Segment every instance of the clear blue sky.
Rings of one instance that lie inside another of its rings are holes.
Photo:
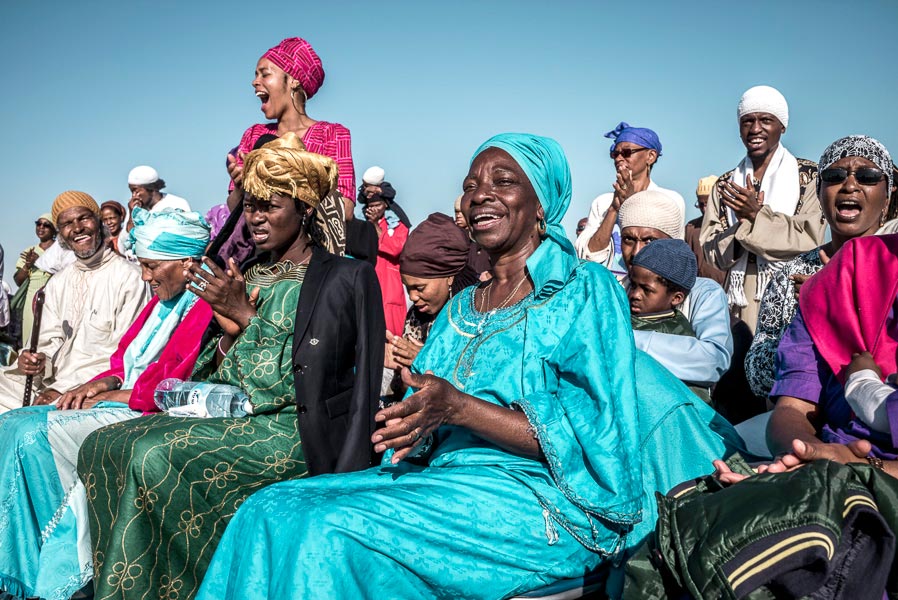
[[[653,179],[692,200],[697,178],[731,169],[744,154],[737,132],[735,109],[740,94],[751,85],[766,84],[779,88],[789,101],[791,125],[783,140],[795,155],[816,160],[826,145],[845,134],[872,134],[898,155],[898,2],[887,0],[828,1],[572,2],[489,1],[419,2],[95,2],[6,2],[0,24],[0,62],[5,83],[0,99],[4,217],[0,226],[0,242],[6,250],[7,282],[17,253],[34,241],[33,222],[60,191],[79,188],[99,200],[127,200],[126,175],[137,164],[153,164],[175,192],[203,211],[224,200],[228,184],[223,157],[250,124],[264,120],[250,85],[257,57],[285,36],[302,36],[311,42],[322,58],[327,76],[323,88],[306,107],[312,117],[342,123],[352,131],[357,180],[370,164],[382,165],[414,223],[434,211],[450,212],[473,150],[490,135],[504,131],[527,131],[555,137],[564,146],[572,166],[575,197],[565,222],[569,232],[597,194],[609,190],[614,173],[603,134],[622,120],[657,130],[665,149]]]

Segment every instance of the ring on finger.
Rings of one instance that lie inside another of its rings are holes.
[[[207,286],[207,282],[206,281],[201,279],[200,281],[193,284],[195,287],[201,291],[205,291]]]

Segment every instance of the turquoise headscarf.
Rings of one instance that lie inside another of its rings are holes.
[[[133,227],[126,241],[138,258],[165,261],[202,257],[210,238],[210,226],[199,213],[176,210],[149,211],[139,207],[132,211]],[[158,302],[137,335],[128,346],[123,356],[124,378],[122,389],[132,389],[137,380],[153,362],[158,359],[175,330],[199,299],[191,290],[186,289],[178,295],[168,300]]]
[[[138,207],[133,210],[132,215],[133,226],[126,243],[137,257],[152,260],[175,260],[183,258],[201,258],[209,242],[211,229],[203,216],[196,212],[187,212],[173,209],[160,211],[151,211]]]
[[[570,204],[572,193],[570,168],[563,150],[558,142],[553,139],[525,133],[504,133],[492,137],[479,147],[472,157],[472,161],[487,148],[495,147],[505,151],[518,163],[533,186],[545,213],[546,229],[546,238],[536,251],[527,261],[527,267],[534,284],[537,297],[544,297],[552,294],[563,286],[579,262],[574,248],[560,223]]]

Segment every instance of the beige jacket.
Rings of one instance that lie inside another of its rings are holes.
[[[816,191],[816,164],[799,158],[800,183],[804,191],[795,215],[789,215],[774,212],[767,206],[762,207],[754,222],[744,221],[733,224],[728,223],[721,206],[720,193],[715,185],[712,191],[702,224],[699,240],[707,260],[718,269],[728,271],[741,256],[742,252],[747,251],[770,261],[787,261],[801,253],[820,246],[824,241],[826,225]],[[722,181],[732,176],[732,171],[721,176]]]

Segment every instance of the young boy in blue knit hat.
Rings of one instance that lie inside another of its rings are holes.
[[[695,337],[695,332],[685,315],[677,309],[685,300],[695,283],[697,275],[697,262],[694,254],[687,243],[678,239],[659,239],[647,245],[632,258],[628,272],[629,281],[628,296],[631,314],[631,323],[634,330],[644,330]],[[710,389],[703,387],[684,382],[702,399],[710,404]]]

